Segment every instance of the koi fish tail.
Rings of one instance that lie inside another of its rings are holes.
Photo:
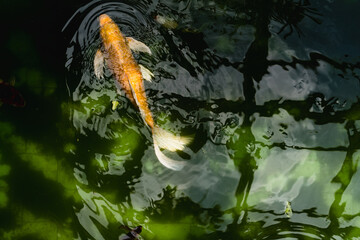
[[[157,126],[156,125],[153,129],[153,138],[155,153],[159,161],[166,167],[173,170],[178,171],[182,169],[185,166],[186,162],[184,161],[178,161],[170,158],[161,152],[160,148],[162,148],[172,152],[179,150],[183,150],[184,149],[186,145],[190,143],[192,139],[189,137],[185,137],[177,136]]]

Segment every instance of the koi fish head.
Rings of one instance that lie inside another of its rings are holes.
[[[112,20],[107,14],[103,14],[99,16],[100,26],[101,27],[102,27],[107,24],[113,21]]]

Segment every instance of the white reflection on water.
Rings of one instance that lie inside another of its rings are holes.
[[[330,206],[334,200],[335,194],[338,188],[338,184],[329,184],[340,169],[346,154],[345,152],[334,151],[328,152],[324,151],[298,150],[288,148],[284,150],[279,148],[271,148],[262,158],[257,160],[259,167],[255,173],[254,179],[248,200],[249,205],[261,210],[268,211],[274,210],[279,216],[286,217],[283,213],[284,205],[285,201],[290,201],[293,211],[293,215],[291,219],[296,222],[312,223],[317,226],[324,227],[329,223],[325,218],[319,218],[306,215],[297,216],[298,213],[308,209],[314,208],[318,214],[327,216]],[[266,220],[267,224],[272,224],[275,216],[270,215],[270,219]]]
[[[293,57],[298,57],[295,50],[290,48],[289,47],[286,41],[282,40],[279,35],[275,34],[270,37],[268,45],[269,46],[269,50],[267,58],[269,60],[282,60],[287,62],[291,62]]]
[[[335,68],[328,63],[323,61],[319,61],[319,65],[316,69],[318,78],[318,83],[316,87],[316,91],[322,93],[328,100],[332,97],[346,102],[346,106],[345,109],[349,108],[352,104],[358,102],[358,99],[360,91],[360,84],[359,79],[355,78],[352,71],[349,68],[345,71]],[[345,108],[338,106],[339,110],[343,110]]]
[[[105,239],[100,232],[96,223],[100,224],[104,227],[107,228],[109,224],[107,217],[108,214],[111,213],[113,218],[116,218],[117,222],[122,222],[122,218],[119,213],[119,207],[111,203],[104,197],[101,194],[90,191],[87,192],[77,185],[78,192],[82,199],[83,203],[83,207],[75,213],[76,214],[80,223],[84,228],[93,238],[98,240]]]
[[[247,203],[256,209],[268,212],[266,219],[262,214],[262,219],[265,223],[264,227],[274,224],[278,218],[286,218],[283,210],[285,201],[290,201],[293,211],[293,215],[290,220],[297,223],[309,224],[325,229],[329,224],[327,217],[335,197],[335,193],[338,189],[338,184],[330,184],[341,168],[346,155],[345,151],[336,150],[326,151],[330,148],[347,148],[349,144],[348,134],[345,128],[345,124],[337,123],[330,123],[322,125],[315,124],[314,120],[306,119],[297,121],[282,108],[279,113],[269,117],[263,117],[255,116],[255,120],[252,126],[252,131],[258,143],[265,144],[262,148],[261,155],[257,160],[257,167]],[[258,221],[261,214],[256,212],[250,212],[250,221]],[[273,145],[285,143],[285,147],[282,149]],[[302,213],[307,210],[313,212],[313,216]],[[315,149],[323,147],[323,151]]]
[[[326,43],[319,47],[315,48],[304,46],[301,48],[304,42],[312,38],[291,38],[291,41],[285,41],[277,35],[272,35],[269,41],[269,47],[268,60],[280,61],[283,65],[271,65],[268,69],[268,74],[264,75],[262,80],[259,84],[259,89],[256,93],[256,103],[261,105],[270,100],[304,100],[312,93],[321,93],[325,101],[334,98],[334,110],[339,110],[348,109],[352,104],[357,102],[360,91],[360,84],[359,79],[353,76],[358,76],[357,69],[353,70],[349,68],[340,69],[331,65],[332,61],[326,57],[323,59],[317,59],[309,55],[312,53],[318,53],[325,54],[330,51],[336,52],[343,48],[331,46],[324,49],[324,46],[334,43],[325,39]],[[299,64],[293,66],[297,59],[311,59],[312,63],[305,68]],[[347,54],[354,55],[358,58],[358,44],[353,46],[347,45],[350,49]],[[344,59],[343,53],[334,59]],[[306,42],[309,46],[319,41]],[[294,43],[298,47],[292,47]],[[327,58],[329,62],[325,62]],[[342,63],[344,67],[346,63]]]
[[[215,145],[208,141],[199,152],[195,154],[185,167],[183,171],[179,172],[175,172],[164,168],[159,164],[153,156],[153,151],[147,151],[142,159],[144,165],[142,175],[139,179],[139,181],[135,186],[136,191],[131,194],[132,203],[136,209],[140,209],[150,206],[151,201],[155,201],[160,199],[164,189],[169,185],[177,187],[176,197],[188,197],[193,201],[200,204],[204,208],[211,208],[217,205],[221,207],[221,209],[225,210],[235,206],[236,202],[235,193],[240,176],[240,174],[236,169],[233,162],[226,152],[225,146],[221,145]],[[146,169],[147,164],[146,161],[152,161],[155,166],[153,169]]]
[[[346,124],[334,123],[330,123],[322,125],[314,124],[315,120],[307,119],[296,121],[288,112],[283,109],[279,109],[279,114],[275,114],[271,117],[256,117],[256,119],[252,125],[252,131],[256,140],[267,145],[275,143],[284,143],[289,147],[311,148],[318,147],[326,148],[347,147],[349,143],[347,132],[344,126]]]
[[[278,65],[270,66],[268,70],[269,73],[265,75],[262,80],[259,84],[259,89],[256,93],[255,97],[257,105],[261,105],[271,100],[305,100],[308,95],[315,90],[317,82],[317,78],[315,74],[310,70],[306,69],[299,64],[294,68],[289,66],[285,69]]]
[[[203,74],[199,74],[196,78],[191,76],[188,71],[177,64],[173,63],[173,67],[167,66],[167,69],[171,69],[171,72],[176,80],[164,78],[157,84],[146,84],[147,89],[159,90],[160,92],[168,94],[177,94],[183,97],[189,97],[201,100],[206,100],[225,99],[231,101],[235,101],[244,99],[243,88],[243,74],[234,68],[233,67],[221,66],[213,72],[206,72]],[[165,65],[160,63],[159,63],[159,67]]]

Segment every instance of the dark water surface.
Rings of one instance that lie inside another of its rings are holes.
[[[360,174],[358,165],[360,156],[360,34],[358,30],[360,2],[356,0],[293,1],[289,0],[187,1],[140,1],[46,2],[0,2],[3,33],[1,39],[2,64],[0,78],[14,87],[25,98],[26,106],[19,107],[3,104],[0,108],[0,239],[116,239],[126,232],[118,227],[143,225],[142,239],[163,239],[172,240],[197,239],[360,239]],[[123,94],[118,94],[111,71],[106,68],[104,80],[94,76],[93,57],[101,45],[98,16],[104,13],[112,17],[126,36],[131,36],[149,46],[153,55],[134,54],[136,60],[154,73],[153,81],[145,83],[149,106],[158,124],[174,132],[195,137],[187,152],[174,155],[188,163],[182,171],[173,171],[164,167],[156,158],[150,129],[144,123],[138,111]],[[157,15],[168,19],[164,25],[155,20]],[[120,102],[116,110],[111,109],[113,100]]]

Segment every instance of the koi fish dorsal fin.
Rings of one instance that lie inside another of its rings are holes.
[[[144,65],[139,64],[140,69],[143,79],[148,80],[146,81],[152,82],[152,77],[154,77],[154,75],[150,70],[143,66]]]
[[[127,42],[130,49],[136,52],[143,52],[147,53],[151,55],[152,53],[149,47],[143,43],[131,37],[126,37]]]
[[[94,60],[94,72],[96,76],[96,77],[100,79],[104,77],[104,56],[101,50],[99,49],[98,49],[95,55]]]

